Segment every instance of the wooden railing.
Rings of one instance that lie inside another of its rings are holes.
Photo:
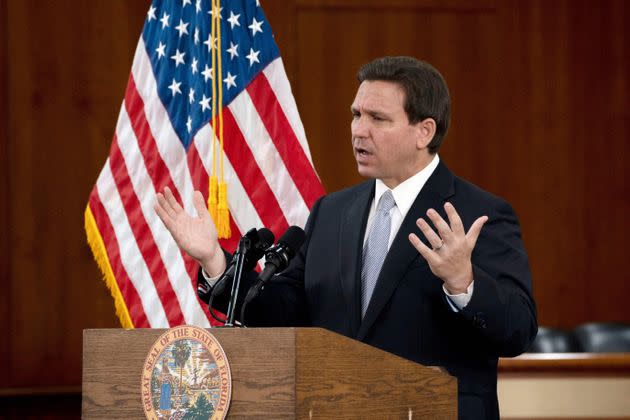
[[[630,353],[526,353],[514,358],[501,358],[499,364],[499,375],[523,373],[524,374],[538,374],[542,373],[557,374],[563,374],[570,373],[574,374],[595,375],[599,376],[608,374],[621,375],[630,375]]]

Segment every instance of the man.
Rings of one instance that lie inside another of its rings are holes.
[[[246,311],[248,325],[316,326],[326,328],[426,365],[442,365],[459,380],[459,415],[463,418],[499,418],[496,388],[498,356],[514,356],[526,350],[538,331],[527,256],[522,243],[517,218],[508,203],[453,175],[436,155],[449,125],[450,97],[442,76],[430,64],[408,57],[384,57],[364,65],[357,74],[360,85],[352,106],[352,145],[359,173],[372,180],[321,198],[313,207],[306,227],[306,242],[287,270],[274,278]],[[168,190],[158,196],[156,210],[180,246],[200,263],[211,282],[226,269],[226,256],[218,245],[216,232],[199,192],[194,197],[198,218],[188,216]],[[244,279],[243,288],[250,286],[253,273]]]

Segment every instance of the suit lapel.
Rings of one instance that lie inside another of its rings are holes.
[[[339,241],[339,253],[341,261],[340,280],[351,323],[352,333],[356,333],[359,327],[361,316],[360,286],[362,249],[363,240],[370,207],[374,192],[374,181],[363,183],[354,200],[347,206],[343,215]]]
[[[420,217],[424,215],[429,208],[439,209],[448,197],[453,196],[453,175],[441,161],[416,198],[402,223],[386,257],[368,308],[359,328],[357,335],[358,340],[363,340],[397,287],[412,261],[417,257],[422,258],[408,240],[409,233],[415,232],[421,240],[427,244],[426,240],[417,227],[415,222]],[[359,260],[359,270],[361,265]]]

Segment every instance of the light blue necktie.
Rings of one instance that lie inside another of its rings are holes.
[[[388,251],[388,246],[391,227],[391,220],[390,211],[395,205],[394,199],[390,190],[387,190],[380,198],[369,235],[364,247],[362,256],[361,295],[362,316],[364,316],[368,306],[384,261]]]

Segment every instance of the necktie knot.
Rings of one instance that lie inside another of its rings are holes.
[[[392,194],[391,190],[387,190],[381,197],[378,204],[377,209],[378,212],[389,212],[396,204]]]

